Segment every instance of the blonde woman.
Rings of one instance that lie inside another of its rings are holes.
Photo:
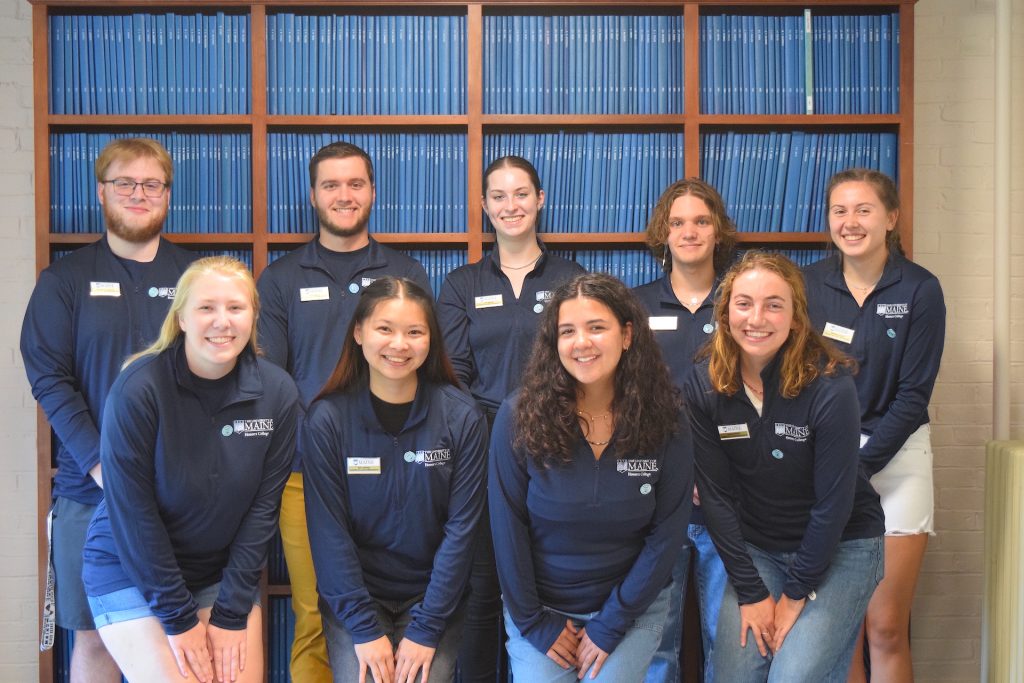
[[[155,343],[129,360],[108,396],[101,433],[101,460],[108,493],[91,523],[85,547],[83,578],[100,637],[129,681],[263,681],[262,618],[258,600],[258,581],[277,520],[281,493],[291,467],[298,410],[297,390],[286,372],[258,357],[254,325],[258,315],[258,300],[252,276],[242,263],[226,257],[211,257],[194,262],[178,281],[177,295]]]

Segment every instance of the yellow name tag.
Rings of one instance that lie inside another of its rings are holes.
[[[830,339],[848,344],[852,343],[852,340],[854,336],[855,330],[837,325],[833,323],[826,323],[823,333],[823,336]]]
[[[649,316],[649,325],[652,330],[657,331],[661,331],[678,330],[678,316]]]
[[[474,298],[475,308],[480,309],[484,308],[499,307],[503,306],[502,294],[496,294],[494,295],[479,296]]]
[[[300,301],[304,302],[309,301],[314,301],[329,300],[329,288],[326,286],[317,287],[300,288]]]
[[[718,425],[717,428],[720,436],[720,440],[749,439],[750,435],[748,427],[745,423],[730,425]]]
[[[379,475],[381,472],[380,457],[369,458],[365,457],[351,457],[347,459],[347,470],[349,475]]]
[[[98,282],[92,281],[90,284],[90,296],[97,297],[103,296],[112,297],[121,297],[120,283],[116,282]]]

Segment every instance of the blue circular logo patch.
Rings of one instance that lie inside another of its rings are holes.
[[[348,289],[350,293],[354,294],[359,292],[359,287],[360,286],[355,283],[350,283]]]
[[[639,490],[642,495],[647,495],[652,491],[652,486],[650,483],[646,483],[641,486]]]
[[[536,303],[533,308],[534,312],[539,314],[540,313],[544,310],[544,305],[540,303]]]
[[[706,334],[711,334],[714,330],[714,326],[710,323],[706,323],[703,327],[703,332]]]
[[[233,427],[230,425],[226,425],[222,427],[221,434],[226,437],[233,434]]]
[[[890,339],[894,339],[896,337],[896,333],[894,329],[889,328],[886,333],[887,335]]]
[[[159,291],[157,287],[151,287],[148,291],[148,296],[152,298],[154,298],[158,296]]]
[[[411,463],[416,460],[416,454],[411,451],[407,451],[404,455],[404,461]]]
[[[771,455],[776,459],[781,459],[785,456],[784,455],[782,451],[778,449],[773,449]]]

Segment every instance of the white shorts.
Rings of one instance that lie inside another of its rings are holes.
[[[885,518],[885,532],[886,536],[907,535],[926,533],[934,535],[933,457],[930,438],[930,424],[924,424],[910,435],[903,446],[886,466],[869,480],[880,496]]]

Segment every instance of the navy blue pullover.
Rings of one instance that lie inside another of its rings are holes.
[[[85,545],[83,578],[88,596],[98,596],[133,586],[140,590],[168,635],[181,634],[198,624],[193,591],[221,582],[210,623],[225,629],[244,630],[278,518],[281,495],[290,470],[300,409],[295,384],[279,367],[246,351],[239,357],[236,369],[220,381],[231,383],[220,407],[211,414],[204,408],[199,394],[205,396],[188,368],[181,340],[159,355],[139,359],[123,371],[109,393],[102,429],[101,458],[107,493],[91,523]]]
[[[587,625],[587,634],[598,647],[611,654],[634,621],[648,609],[661,590],[670,582],[671,571],[684,539],[691,506],[693,444],[683,411],[678,432],[653,454],[618,453],[615,435],[598,460],[580,432],[571,465],[538,468],[532,460],[511,445],[515,405],[520,397],[518,391],[500,407],[492,432],[488,494],[496,560],[504,604],[518,629],[539,652],[546,653],[564,628],[566,619],[544,607],[567,613],[598,613]]]
[[[743,390],[730,397],[715,391],[710,384],[707,359],[695,365],[684,387],[693,427],[698,485],[708,526],[741,605],[759,602],[770,595],[744,546],[745,541],[769,552],[796,552],[783,591],[789,598],[801,600],[818,586],[840,541],[881,536],[884,531],[880,501],[858,464],[859,425],[856,392],[851,376],[841,371],[834,376],[820,376],[791,400],[779,394],[778,357],[761,372],[765,396],[761,417]]]
[[[420,383],[405,425],[397,435],[387,434],[374,413],[368,388],[325,396],[311,405],[301,437],[306,458],[305,499],[310,540],[320,597],[357,643],[371,642],[385,634],[376,619],[375,600],[404,601],[423,596],[413,608],[405,636],[420,645],[436,647],[466,588],[471,565],[474,530],[484,505],[487,431],[485,418],[470,397],[453,386]]]
[[[841,269],[841,255],[837,254],[807,267],[804,272],[807,285],[809,314],[817,330],[829,336],[839,349],[856,359],[860,367],[855,378],[861,410],[861,432],[871,437],[860,450],[861,461],[869,476],[883,469],[901,448],[912,433],[929,421],[927,410],[943,351],[946,313],[943,296],[937,277],[899,254],[891,255],[875,288],[859,306],[847,287]],[[854,331],[849,344],[825,332],[829,323]]]
[[[557,287],[585,271],[576,263],[548,253],[542,246],[542,254],[532,271],[526,275],[519,298],[515,297],[510,280],[501,270],[498,248],[476,263],[460,267],[447,276],[438,301],[438,315],[445,339],[446,348],[456,374],[462,384],[468,388],[484,409],[494,414],[505,397],[517,387],[535,338],[541,313]]]
[[[21,352],[34,398],[39,402],[60,442],[57,451],[57,471],[52,494],[90,505],[98,504],[104,493],[87,473],[100,462],[100,427],[105,399],[126,358],[150,344],[158,336],[180,276],[197,255],[161,239],[153,262],[132,264],[132,271],[143,274],[137,283],[125,263],[111,251],[105,236],[52,264],[41,273],[26,310],[21,335]]]
[[[431,293],[429,279],[421,264],[413,258],[378,243],[372,237],[348,272],[334,272],[330,264],[321,254],[317,235],[310,242],[273,262],[261,274],[258,284],[261,306],[258,328],[259,341],[265,357],[282,367],[294,378],[304,406],[308,406],[323,387],[339,360],[346,332],[363,289],[376,279],[388,275],[410,279]],[[302,458],[300,445],[292,468],[300,472]]]

